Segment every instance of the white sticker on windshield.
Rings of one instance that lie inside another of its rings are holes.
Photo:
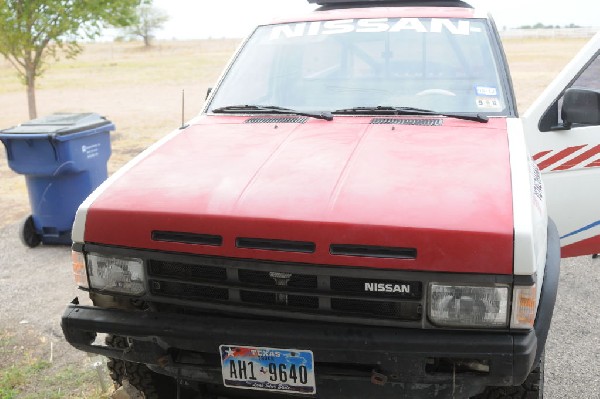
[[[494,97],[498,96],[498,91],[495,87],[477,86],[476,89],[476,94],[479,96],[490,96]]]
[[[477,107],[481,109],[497,110],[501,110],[502,109],[502,105],[499,99],[495,97],[477,97],[476,100]]]
[[[472,29],[470,20],[455,20],[443,18],[401,18],[397,19],[379,18],[373,19],[351,19],[326,21],[322,23],[318,22],[277,25],[273,26],[270,37],[271,40],[276,40],[282,38],[289,38],[305,36],[324,35],[334,35],[354,32],[363,33],[374,33],[389,32],[412,31],[422,33],[440,33],[447,32],[454,35],[469,35],[473,32],[481,32],[481,29]]]

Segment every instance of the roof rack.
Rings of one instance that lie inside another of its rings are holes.
[[[461,0],[308,0],[309,3],[316,4],[323,6],[332,6],[336,7],[353,6],[374,6],[378,4],[385,5],[422,6],[460,7],[471,7],[470,5]]]

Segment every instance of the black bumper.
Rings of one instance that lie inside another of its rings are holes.
[[[481,392],[485,386],[508,386],[521,384],[536,364],[543,351],[551,320],[557,290],[560,258],[557,234],[554,225],[550,223],[546,271],[535,329],[528,332],[457,331],[408,329],[288,320],[249,319],[219,315],[184,315],[135,311],[128,311],[81,306],[75,302],[66,309],[62,319],[62,328],[67,341],[78,349],[111,357],[146,364],[155,371],[185,380],[220,385],[222,381],[220,367],[219,346],[223,344],[261,347],[310,349],[314,353],[318,397],[371,398],[467,398]],[[478,372],[453,369],[447,370],[431,369],[432,361],[452,363],[484,361],[489,364],[489,371]],[[93,343],[98,332],[130,337],[133,344],[124,351]]]
[[[310,349],[314,353],[318,378],[317,392],[327,392],[326,385],[338,377],[350,386],[362,382],[381,394],[387,389],[408,389],[403,385],[433,384],[439,388],[463,392],[468,397],[487,385],[517,385],[526,378],[533,364],[537,350],[537,339],[534,331],[524,334],[443,331],[405,330],[390,328],[319,324],[296,322],[246,320],[214,316],[191,317],[178,315],[120,311],[70,305],[63,316],[63,331],[69,343],[81,350],[160,367],[164,373],[178,375],[187,379],[219,384],[222,380],[217,356],[219,345],[226,344],[284,348]],[[460,373],[427,373],[427,360],[435,358],[489,360],[490,367],[489,373]],[[91,344],[95,333],[107,333],[134,338],[134,345],[126,351]],[[387,384],[382,387],[371,384],[373,369],[387,377]],[[196,364],[178,363],[174,351],[196,360]]]

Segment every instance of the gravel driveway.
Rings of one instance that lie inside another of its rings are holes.
[[[59,364],[80,364],[86,355],[74,349],[64,341],[60,321],[61,316],[66,306],[75,296],[80,295],[73,281],[70,262],[70,248],[66,246],[41,246],[32,250],[22,245],[18,237],[18,223],[0,229],[0,330],[8,329],[16,333],[17,337],[36,336],[43,339],[53,348],[53,361]]]
[[[78,292],[74,285],[71,274],[69,247],[49,247],[43,246],[33,249],[23,247],[18,238],[18,225],[14,224],[0,230],[0,329],[9,328],[18,332],[36,330],[40,336],[45,336],[54,346],[55,362],[76,362],[86,357],[64,342],[60,325],[60,318],[66,305],[78,294],[83,300],[85,294]],[[577,398],[600,398],[600,279],[600,259],[584,257],[562,261],[558,301],[546,353],[546,382],[545,397],[550,399]]]

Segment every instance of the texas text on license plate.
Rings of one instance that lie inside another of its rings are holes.
[[[310,350],[299,350],[227,345],[220,345],[224,386],[230,387],[268,391],[274,391],[307,394],[316,394],[313,354]]]

